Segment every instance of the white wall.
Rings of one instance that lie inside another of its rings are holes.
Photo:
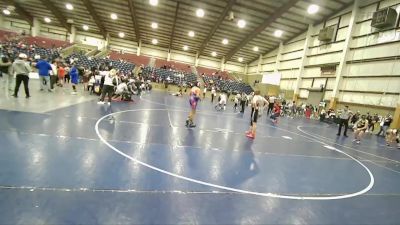
[[[339,102],[391,107],[395,107],[399,98],[400,90],[400,27],[381,32],[374,32],[377,30],[370,26],[372,15],[377,7],[377,1],[368,0],[360,2],[362,6],[356,19],[356,24],[353,31],[347,60],[343,74],[343,79],[339,87]],[[326,92],[324,98],[330,100],[335,83],[335,75],[321,75],[320,64],[338,64],[343,56],[344,41],[349,30],[348,26],[352,12],[347,9],[340,13],[340,22],[336,40],[332,43],[323,45],[318,39],[317,35],[323,24],[315,25],[304,63],[304,68],[300,85],[300,98],[308,98],[308,88],[317,87],[321,84],[326,85]],[[283,46],[283,53],[280,58],[278,71],[283,75],[280,85],[281,90],[294,90],[296,79],[300,75],[298,67],[302,67],[300,59],[303,55],[303,49],[305,42],[305,34],[302,34]],[[262,72],[275,70],[277,49],[263,56],[262,63]],[[382,0],[379,5],[380,9],[390,6],[400,12],[400,0]],[[256,73],[257,67],[258,59],[250,64],[248,74]],[[331,25],[336,27],[339,21],[339,16],[326,21],[327,26]],[[367,7],[362,7],[369,3],[374,3]]]

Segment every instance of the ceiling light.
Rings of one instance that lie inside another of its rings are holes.
[[[45,17],[44,20],[46,23],[50,23],[51,21],[51,19],[47,17]]]
[[[240,19],[237,23],[238,27],[240,28],[244,28],[246,24],[246,21],[242,19]]]
[[[118,17],[117,14],[113,13],[110,15],[111,19],[115,20],[119,18]]]
[[[158,40],[156,39],[152,39],[152,44],[156,45],[158,42]]]
[[[83,25],[82,27],[85,31],[89,30],[89,26],[87,25]]]
[[[68,10],[73,10],[74,8],[72,4],[68,3],[67,2],[66,7]]]
[[[211,54],[213,57],[217,56],[217,54],[214,50]]]
[[[10,15],[11,13],[8,9],[4,9],[3,12],[5,15]]]
[[[159,5],[158,4],[158,0],[149,0],[149,4],[155,6]]]
[[[239,57],[238,60],[239,62],[243,62],[243,57]]]
[[[184,45],[183,48],[184,51],[186,51],[190,48],[186,45]]]
[[[203,9],[197,9],[196,12],[196,16],[199,17],[204,17],[205,12],[204,11]]]
[[[157,29],[158,28],[158,24],[156,22],[152,22],[151,25],[151,26],[153,29]]]
[[[319,10],[319,6],[314,4],[312,4],[308,7],[307,12],[310,14],[314,14],[318,12]]]
[[[225,45],[229,43],[228,38],[227,40],[226,38],[222,40],[222,43]]]
[[[274,36],[279,37],[281,37],[283,33],[284,32],[280,30],[276,30],[274,33]]]
[[[189,31],[188,34],[190,37],[194,37],[195,35],[194,31]]]
[[[122,32],[119,32],[118,36],[121,38],[124,38],[125,36],[126,35]]]
[[[254,48],[253,46],[253,51],[257,51],[255,52],[259,51],[259,49],[256,45]]]

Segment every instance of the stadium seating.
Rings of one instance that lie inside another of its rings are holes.
[[[74,53],[69,56],[65,58],[67,62],[71,62],[71,58],[78,66],[82,66],[86,68],[91,68],[96,67],[96,68],[101,65],[106,65],[104,66],[112,67],[120,71],[124,74],[128,75],[131,74],[131,73],[135,66],[133,63],[128,62],[121,60],[116,60],[104,58],[88,58],[86,55]]]
[[[247,94],[249,94],[254,91],[253,90],[250,85],[246,84],[242,82],[226,79],[223,79],[222,76],[212,75],[202,75],[203,80],[207,87],[209,87],[213,84],[216,88],[217,90],[222,91],[230,91],[234,93],[241,93],[243,92]]]

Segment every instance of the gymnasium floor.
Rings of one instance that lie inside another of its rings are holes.
[[[282,118],[276,127],[263,115],[259,123],[257,138],[253,140],[246,139],[244,133],[248,127],[249,108],[244,115],[233,113],[232,103],[225,112],[215,112],[208,99],[200,103],[196,129],[184,128],[188,107],[187,97],[176,97],[155,91],[132,103],[113,103],[111,109],[106,105],[96,105],[96,98],[88,97],[63,107],[44,112],[26,106],[25,99],[2,99],[3,103],[17,101],[26,108],[22,111],[0,110],[0,224],[267,224],[400,224],[400,150],[384,147],[383,139],[369,136],[360,145],[352,144],[352,138],[336,137],[336,127],[313,121]],[[51,95],[46,95],[40,104],[54,104]],[[114,119],[109,118],[111,112]]]

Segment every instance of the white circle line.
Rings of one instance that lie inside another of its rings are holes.
[[[348,154],[340,150],[336,149],[334,150],[345,155],[352,159],[362,166],[366,170],[370,177],[370,181],[369,185],[360,191],[343,195],[329,196],[299,196],[283,195],[272,193],[266,193],[250,191],[214,184],[199,180],[177,174],[164,170],[149,164],[141,161],[121,151],[112,145],[106,140],[101,136],[99,129],[99,124],[106,118],[110,116],[127,112],[148,111],[165,111],[168,109],[136,109],[134,110],[127,110],[116,112],[111,113],[106,115],[102,117],[96,122],[95,126],[95,130],[97,135],[101,141],[114,151],[130,160],[135,162],[141,165],[170,176],[191,182],[203,185],[220,189],[258,196],[278,198],[284,199],[299,200],[333,200],[344,199],[358,196],[363,194],[369,191],[373,187],[374,183],[374,178],[370,170],[361,162],[355,158]]]

